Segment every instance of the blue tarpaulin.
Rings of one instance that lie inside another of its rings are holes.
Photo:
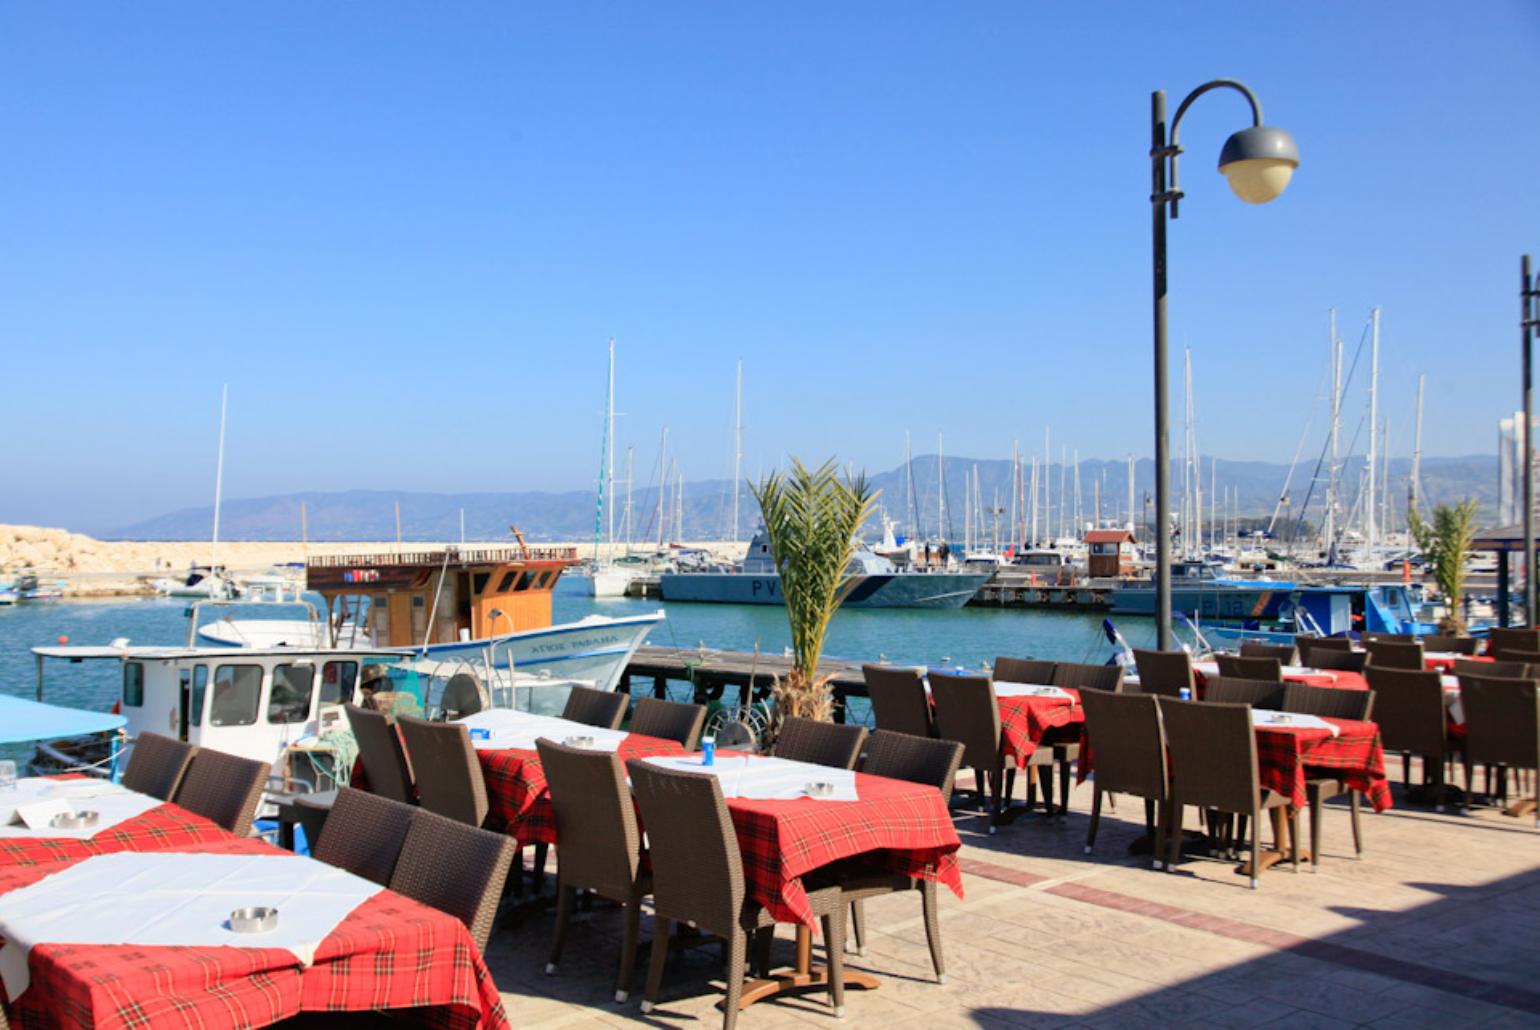
[[[7,695],[0,695],[0,743],[27,742],[113,731],[126,726],[126,718],[120,715],[62,707]]]

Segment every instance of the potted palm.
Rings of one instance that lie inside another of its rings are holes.
[[[778,569],[793,649],[793,667],[784,680],[778,677],[772,691],[776,727],[786,715],[827,721],[832,717],[833,702],[828,677],[818,676],[818,665],[828,625],[840,603],[848,567],[857,549],[857,533],[872,511],[876,496],[863,475],[841,478],[832,459],[813,471],[794,458],[790,473],[773,472],[752,489],[762,513],[773,561]]]
[[[1408,525],[1413,537],[1424,556],[1428,570],[1432,573],[1444,600],[1445,614],[1438,623],[1439,632],[1450,635],[1463,635],[1467,630],[1461,611],[1466,570],[1465,563],[1475,536],[1477,503],[1474,499],[1467,499],[1453,506],[1441,504],[1434,509],[1432,524],[1425,522],[1414,507],[1408,509]]]

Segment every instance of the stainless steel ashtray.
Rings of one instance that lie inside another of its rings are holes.
[[[832,782],[824,781],[814,781],[808,783],[805,788],[805,792],[807,796],[817,798],[829,797],[833,795],[835,791],[835,786]]]
[[[274,930],[278,922],[278,911],[275,907],[242,907],[231,912],[229,919],[229,928],[235,933],[262,933]]]
[[[93,827],[99,822],[99,813],[87,810],[70,813],[61,813],[54,816],[50,819],[49,826],[58,829],[83,829]]]
[[[574,735],[565,738],[564,742],[565,746],[573,748],[584,749],[593,748],[595,741],[594,737],[590,735]]]

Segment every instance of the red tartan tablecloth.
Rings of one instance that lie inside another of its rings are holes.
[[[41,944],[29,954],[32,984],[10,1008],[12,1024],[20,1027],[72,1025],[98,1028],[196,1027],[208,1030],[266,1025],[302,1012],[413,1008],[415,1015],[431,1023],[455,1028],[508,1027],[498,992],[466,927],[456,918],[384,890],[355,909],[319,946],[313,966],[301,970],[286,949]],[[90,855],[48,862],[0,863],[0,894],[25,886]],[[278,851],[262,840],[235,837],[223,831],[223,839],[147,850],[257,853]]]
[[[1335,738],[1326,729],[1295,727],[1259,727],[1256,732],[1260,785],[1290,798],[1293,807],[1300,808],[1308,804],[1306,781],[1310,770],[1326,771],[1366,795],[1377,812],[1391,808],[1392,798],[1384,767],[1384,760],[1378,727],[1374,722],[1333,719],[1327,719],[1341,729]]]
[[[232,835],[211,821],[170,803],[158,806],[87,839],[38,837],[34,838],[12,837],[0,838],[0,867],[78,860],[96,855],[117,852],[196,851],[199,845],[232,839]]]
[[[948,807],[935,787],[855,773],[859,801],[773,800],[732,798],[727,801],[741,847],[748,895],[763,905],[776,920],[816,925],[800,877],[830,863],[866,853],[878,853],[892,871],[939,881],[961,898],[964,892],[955,853],[961,847]]]
[[[1344,670],[1316,670],[1308,673],[1290,672],[1283,672],[1282,677],[1285,682],[1295,682],[1307,685],[1345,689],[1368,690],[1368,685],[1364,676],[1360,673]],[[1202,690],[1206,683],[1207,678],[1202,671],[1194,669],[1194,677],[1202,700]]]
[[[523,844],[540,842],[556,844],[556,829],[546,781],[537,751],[522,749],[488,749],[477,751],[486,783],[490,807],[488,826],[505,832]],[[616,753],[622,762],[634,758],[683,753],[685,749],[677,742],[630,733],[622,742]]]
[[[1071,696],[1069,700],[1046,697],[1023,696],[1001,697],[997,699],[1001,718],[1003,752],[1015,760],[1018,767],[1025,767],[1037,748],[1052,731],[1070,727],[1066,732],[1077,736],[1076,728],[1084,724],[1084,712],[1080,705],[1078,691],[1066,690]]]

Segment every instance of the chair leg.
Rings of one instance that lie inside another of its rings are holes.
[[[1260,869],[1260,848],[1261,820],[1259,811],[1254,810],[1251,817],[1251,865],[1250,886],[1252,890],[1258,889],[1258,876]]]
[[[1051,762],[1040,767],[1039,777],[1042,789],[1045,817],[1051,818],[1055,815],[1054,798],[1054,768]]]
[[[648,975],[640,1008],[643,1013],[650,1012],[654,1006],[662,978],[668,954],[672,925],[668,920],[659,917],[655,918]]]
[[[724,1001],[723,1030],[732,1030],[736,1023],[744,978],[749,938],[748,934],[737,928],[727,939],[726,997]]]
[[[629,997],[639,943],[641,904],[642,896],[639,891],[633,890],[626,904],[624,932],[619,970],[616,983],[615,1002],[623,1004]]]
[[[946,983],[946,977],[942,949],[941,931],[939,926],[938,895],[935,881],[921,881],[922,907],[926,927],[927,941],[938,983]]]
[[[1299,811],[1290,806],[1289,813],[1290,847],[1293,871],[1297,875],[1300,870],[1300,832]]]
[[[1085,850],[1085,854],[1091,854],[1098,830],[1103,796],[1103,791],[1100,787],[1093,784],[1093,798]],[[1157,849],[1157,859],[1159,853]]]
[[[1067,755],[1059,760],[1060,796],[1059,814],[1061,818],[1067,817],[1069,798],[1072,784],[1071,773],[1071,764]]]
[[[772,952],[775,936],[773,926],[759,928],[753,935],[752,944],[754,951],[754,958],[753,967],[757,976],[768,977],[772,964]]]
[[[1433,768],[1433,784],[1435,812],[1444,812],[1444,798],[1445,764],[1442,756],[1437,756],[1430,761],[1425,758],[1425,765],[1431,764]]]
[[[1355,856],[1361,857],[1363,849],[1360,822],[1360,813],[1361,803],[1359,793],[1351,789],[1349,793],[1350,801],[1350,813],[1352,832],[1355,850]]]
[[[1171,807],[1168,800],[1161,802],[1158,808],[1158,817],[1155,822],[1154,829],[1153,867],[1158,870],[1165,868],[1165,848],[1171,820]],[[1154,802],[1145,802],[1153,810],[1157,810]]]
[[[1313,869],[1317,868],[1319,863],[1320,841],[1322,818],[1322,806],[1324,802],[1323,791],[1321,787],[1311,786],[1308,792],[1309,814],[1310,862]]]
[[[558,903],[552,947],[545,970],[547,975],[554,975],[560,962],[570,921],[574,906],[576,892],[576,888],[558,883]]]
[[[830,915],[822,917],[822,929],[824,934],[830,1004],[836,1016],[844,1016],[844,973],[845,907],[838,904]]]
[[[1036,805],[1039,786],[1039,777],[1036,767],[1029,766],[1025,768],[1026,788],[1026,794],[1025,803],[1029,811]]]
[[[850,904],[850,924],[854,945],[854,953],[859,956],[864,956],[864,901],[858,899]]]
[[[532,876],[534,894],[539,895],[543,890],[546,875],[546,871],[549,852],[549,845],[544,842],[537,842],[535,846],[534,861],[534,868]]]
[[[1171,798],[1171,813],[1168,845],[1167,868],[1174,871],[1179,860],[1183,829],[1184,807],[1179,798]]]
[[[1004,782],[1004,790],[1005,804],[1008,808],[1014,796],[1014,791],[1017,772],[1017,768],[1013,762],[1007,764]],[[1029,777],[1029,790],[1032,782]]]
[[[1000,822],[1002,811],[1002,789],[1004,778],[1004,765],[1003,759],[993,772],[991,780],[992,788],[991,814],[988,834],[995,835]]]

